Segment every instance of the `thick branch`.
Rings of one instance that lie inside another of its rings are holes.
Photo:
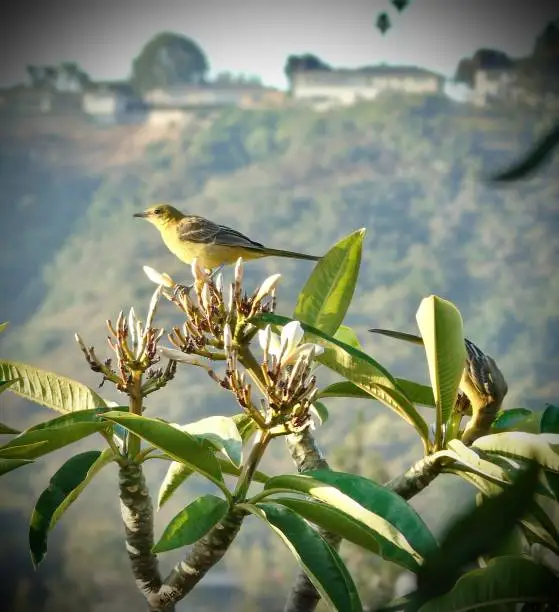
[[[322,469],[330,469],[328,463],[319,450],[309,429],[305,429],[302,433],[290,434],[286,439],[291,456],[299,472]],[[318,604],[320,597],[317,591],[304,572],[300,570],[291,589],[283,612],[312,612]],[[335,550],[339,549],[342,539],[337,535],[319,528],[318,532]]]
[[[142,470],[141,465],[131,462],[120,468],[120,486],[121,510],[126,532],[126,545],[136,583],[139,589],[146,598],[150,612],[174,612],[174,604],[186,596],[213,566],[222,558],[238,532],[245,513],[238,511],[232,511],[218,524],[192,547],[186,559],[177,564],[163,583],[159,574],[157,558],[151,551],[154,543],[153,526],[153,508]]]
[[[161,585],[161,579],[158,568],[157,556],[151,552],[154,543],[153,524],[153,506],[145,480],[141,465],[130,461],[120,466],[119,470],[121,513],[125,528],[127,552],[131,562],[132,569],[138,588],[149,602],[150,598],[159,592]]]
[[[384,486],[390,489],[407,501],[416,495],[424,489],[441,473],[443,465],[443,457],[435,455],[428,455],[415,463],[404,473],[387,482]]]

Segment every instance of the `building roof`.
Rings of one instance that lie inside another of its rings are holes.
[[[426,78],[433,77],[444,81],[444,76],[435,72],[417,66],[395,65],[380,64],[351,69],[333,69],[295,70],[292,74],[293,77],[304,75],[320,76],[320,80],[325,83],[344,82],[373,76],[400,77],[404,78],[409,77],[422,77]]]

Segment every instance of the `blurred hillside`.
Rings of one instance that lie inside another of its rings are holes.
[[[385,95],[374,103],[317,113],[309,109],[245,110],[232,108],[196,113],[183,129],[138,125],[104,127],[47,118],[2,124],[0,143],[1,257],[0,262],[0,318],[12,321],[0,340],[0,357],[27,361],[95,385],[100,382],[87,368],[72,337],[76,330],[104,356],[106,318],[115,318],[122,307],[144,312],[154,287],[141,272],[145,264],[188,282],[191,271],[165,250],[155,229],[131,216],[154,201],[169,201],[179,208],[234,227],[271,246],[320,254],[357,227],[367,227],[360,281],[346,323],[355,328],[365,349],[396,374],[424,381],[427,372],[421,349],[366,334],[370,326],[416,332],[415,313],[422,297],[434,292],[455,302],[463,314],[467,335],[496,359],[510,384],[506,406],[542,407],[559,396],[558,365],[559,240],[557,159],[530,181],[499,189],[484,183],[484,177],[512,161],[551,124],[552,118],[510,108],[474,109],[443,98]],[[13,534],[0,564],[29,577],[19,589],[47,589],[45,610],[61,610],[72,592],[74,605],[87,612],[110,576],[111,590],[138,603],[121,543],[114,472],[106,471],[69,513],[66,526],[55,531],[48,559],[35,576],[24,556],[15,570],[9,555],[26,544],[26,518],[37,496],[62,460],[61,452],[35,473],[19,470],[0,481]],[[340,448],[343,433],[350,436],[359,409],[365,410],[364,440],[373,457],[380,456],[392,476],[420,454],[409,427],[373,401],[357,403],[349,409],[339,400],[330,402],[331,421],[316,433],[327,453]],[[228,394],[217,388],[201,370],[184,368],[173,383],[149,399],[150,413],[182,423],[213,413],[232,414],[239,411]],[[275,271],[283,273],[277,312],[291,314],[297,294],[311,270],[311,263],[266,259],[247,265],[247,289]],[[29,426],[48,414],[5,395],[0,400],[0,419],[16,427]],[[251,554],[257,567],[266,561],[258,531],[250,533],[226,569],[242,573],[243,554]],[[98,578],[90,577],[83,557],[96,537],[96,553],[106,554]],[[292,470],[283,446],[278,442],[264,466],[271,470]],[[285,563],[261,580],[289,581],[294,566]],[[160,529],[178,509],[185,498],[179,493],[157,522]],[[181,319],[169,304],[162,303],[159,315],[166,326]],[[155,486],[166,466],[149,466],[148,479]],[[195,479],[184,488],[191,496],[205,485]],[[440,526],[443,515],[426,517],[431,524]],[[102,390],[112,399],[119,399],[108,389]],[[323,371],[321,381],[332,379]]]

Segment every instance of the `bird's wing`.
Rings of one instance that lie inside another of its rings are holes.
[[[265,248],[262,244],[254,241],[241,233],[235,230],[223,225],[216,224],[204,218],[195,216],[184,217],[179,223],[178,228],[179,239],[199,243],[259,249]]]

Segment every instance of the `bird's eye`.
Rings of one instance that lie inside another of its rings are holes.
[[[156,215],[158,215],[162,213],[163,211],[163,209],[161,208],[157,208],[153,210],[153,213]]]

